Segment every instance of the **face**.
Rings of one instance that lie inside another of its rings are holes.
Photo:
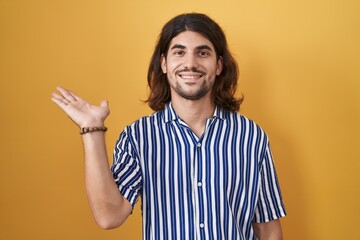
[[[223,66],[221,57],[217,57],[213,44],[206,38],[197,32],[189,31],[185,31],[174,37],[170,43],[167,55],[161,57],[161,66],[164,73],[167,74],[168,81],[170,86],[172,99],[174,100],[174,97],[181,97],[190,100],[197,100],[206,96],[210,96],[211,90],[216,77],[216,76],[220,75]]]

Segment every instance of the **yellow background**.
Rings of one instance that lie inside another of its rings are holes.
[[[287,0],[255,1],[163,0],[135,1],[107,0],[0,0],[0,98],[1,114],[0,131],[1,135],[0,178],[0,239],[8,240],[29,239],[43,240],[141,239],[141,217],[138,203],[134,213],[122,228],[109,231],[102,230],[95,224],[90,212],[84,190],[83,157],[81,139],[76,126],[50,100],[50,95],[57,85],[67,87],[94,103],[108,98],[112,112],[106,123],[110,130],[107,134],[108,150],[110,158],[116,138],[125,125],[144,115],[151,113],[147,105],[140,102],[147,97],[146,74],[151,54],[162,25],[172,17],[180,13],[196,11],[208,14],[222,26],[228,37],[230,47],[239,63],[241,74],[238,91],[246,96],[241,112],[258,122],[269,134],[288,215],[282,222],[285,239],[298,240],[360,239],[359,225],[360,205],[359,175],[360,161],[360,2],[356,0],[313,0],[291,1]]]

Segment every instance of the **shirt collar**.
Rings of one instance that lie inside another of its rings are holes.
[[[167,103],[162,111],[163,113],[163,118],[165,123],[173,121],[179,119],[179,117],[176,113],[172,106],[171,102]]]
[[[170,101],[169,103],[167,103],[162,111],[163,115],[163,119],[165,123],[180,119],[180,118],[176,113]],[[213,116],[213,118],[217,118],[222,120],[226,120],[226,117],[227,115],[225,110],[221,108],[216,106]]]

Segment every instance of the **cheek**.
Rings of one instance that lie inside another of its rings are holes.
[[[167,64],[167,70],[170,71],[178,70],[182,65],[182,63],[181,59],[170,59],[172,58],[168,59]]]

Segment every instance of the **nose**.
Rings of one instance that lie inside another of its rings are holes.
[[[198,67],[198,62],[196,56],[193,55],[193,54],[189,54],[184,58],[184,62],[183,64],[185,69],[197,69]]]

